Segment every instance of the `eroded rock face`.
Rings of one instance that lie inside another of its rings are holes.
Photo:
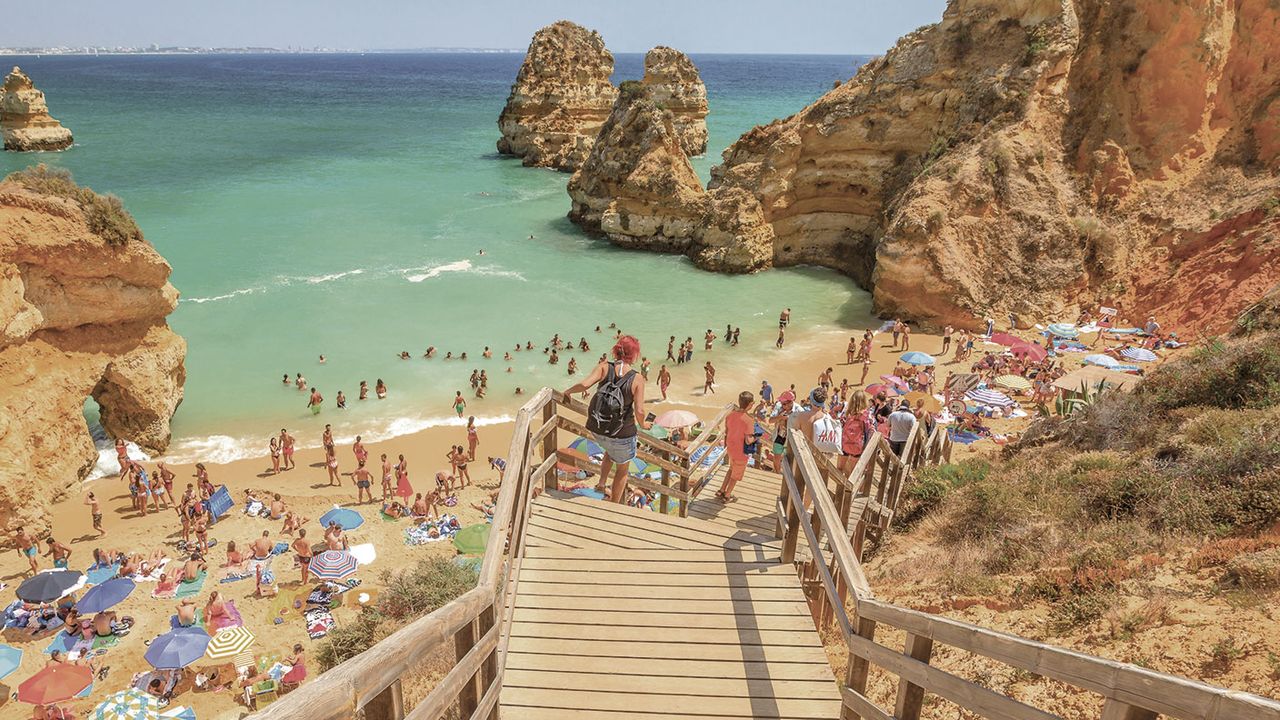
[[[684,53],[669,47],[657,46],[645,54],[643,84],[649,89],[651,99],[672,113],[675,131],[685,155],[694,156],[705,153],[707,145],[707,131],[705,119],[708,113],[706,88],[695,65]]]
[[[584,161],[601,126],[610,112],[618,91],[611,83],[614,61],[599,33],[567,21],[561,21],[541,29],[534,35],[498,122],[501,134],[497,146],[499,153],[521,157],[526,166],[550,167],[571,173]]]
[[[1134,318],[1187,301],[1176,322],[1215,330],[1229,324],[1239,311],[1280,279],[1280,263],[1274,262],[1277,212],[1272,197],[1280,197],[1280,5],[1253,3],[1069,0],[951,0],[941,22],[904,36],[889,52],[794,116],[747,132],[724,152],[702,204],[738,216],[730,222],[711,217],[718,248],[751,247],[752,252],[723,252],[724,258],[753,258],[763,236],[771,236],[770,263],[781,265],[812,263],[839,269],[873,291],[877,311],[941,325],[973,326],[975,318],[1012,312],[1028,319],[1070,319],[1082,308],[1116,304]],[[1169,290],[1190,284],[1179,266],[1206,269],[1190,281],[1210,303]],[[756,201],[743,207],[724,195],[735,188]]]
[[[618,246],[688,254],[698,265],[712,270],[749,271],[768,261],[771,249],[767,227],[748,193],[737,197],[729,209],[710,200],[683,149],[674,113],[656,99],[650,86],[635,81],[623,83],[620,95],[583,165],[575,173],[567,185],[572,204],[570,219],[589,231],[603,234]],[[753,244],[748,226],[753,223],[760,236]]]
[[[73,143],[72,133],[49,115],[43,92],[36,89],[28,76],[16,66],[6,77],[0,92],[0,133],[5,151],[63,150]]]
[[[0,378],[0,514],[8,528],[21,524],[33,529],[47,528],[47,504],[78,484],[97,459],[82,410],[90,396],[101,406],[101,422],[109,435],[132,440],[150,452],[164,451],[170,440],[170,418],[183,397],[185,342],[168,327],[166,317],[176,306],[178,293],[168,281],[170,266],[143,240],[109,243],[91,229],[82,206],[74,199],[34,192],[21,184],[8,180],[0,183]]]

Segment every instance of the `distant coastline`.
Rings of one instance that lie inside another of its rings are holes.
[[[0,47],[0,56],[70,55],[74,56],[113,55],[233,55],[288,54],[303,55],[326,54],[426,54],[431,53],[454,54],[470,53],[481,54],[498,54],[521,53],[523,49],[513,48],[487,48],[441,47],[390,49],[292,48],[283,49],[270,47],[221,47],[215,48],[193,47],[161,47],[153,45],[145,48],[121,47]]]

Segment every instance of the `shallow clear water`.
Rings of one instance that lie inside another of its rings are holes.
[[[646,354],[661,359],[668,334],[698,338],[708,329],[740,324],[746,346],[772,344],[778,309],[792,306],[798,327],[861,324],[869,317],[869,298],[845,278],[815,268],[775,271],[746,277],[699,272],[681,257],[622,251],[584,235],[567,221],[566,174],[529,168],[495,154],[496,121],[522,57],[515,54],[305,55],[4,58],[0,62],[21,64],[48,96],[52,114],[73,130],[78,144],[64,153],[0,156],[0,172],[40,162],[71,168],[80,182],[122,197],[149,239],[170,262],[182,300],[170,323],[189,342],[187,397],[174,420],[176,456],[214,460],[262,453],[260,436],[281,425],[297,426],[308,437],[321,422],[333,422],[341,434],[391,436],[448,419],[453,389],[465,390],[471,369],[484,366],[491,376],[489,400],[471,403],[474,414],[497,419],[514,407],[512,388],[564,383],[564,365],[547,367],[541,349],[552,333],[589,339],[593,360],[609,343],[593,327],[614,322],[641,338]],[[793,113],[856,70],[860,57],[695,55],[710,94],[710,154],[694,160],[704,179],[723,148],[752,126]],[[301,372],[326,395],[326,410],[316,419],[307,412],[305,394],[281,386],[285,373]],[[391,388],[390,400],[356,403],[357,382],[382,378]],[[419,359],[427,345],[471,356],[467,364]],[[620,55],[615,80],[642,76],[642,56]],[[501,352],[532,339],[536,352],[515,354],[514,373],[506,374]],[[343,415],[333,410],[333,395],[344,389],[352,409]],[[742,353],[717,357],[717,363],[748,362]],[[478,358],[486,344],[497,356],[486,364]],[[411,362],[395,358],[402,348],[415,355]]]

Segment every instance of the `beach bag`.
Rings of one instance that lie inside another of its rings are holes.
[[[842,435],[841,429],[830,415],[824,414],[813,422],[814,448],[820,452],[831,454],[838,454],[842,452],[842,447],[841,443]]]
[[[620,378],[617,374],[614,363],[609,363],[608,373],[590,402],[586,426],[589,431],[605,437],[618,437],[625,427],[627,419],[626,387],[632,380],[635,374],[633,369]]]

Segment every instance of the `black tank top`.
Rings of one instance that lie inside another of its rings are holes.
[[[633,383],[636,372],[632,367],[622,378],[620,385],[623,401],[623,426],[613,437],[620,439],[635,437],[637,433],[637,426],[635,420]],[[618,377],[616,362],[609,362],[606,377],[602,382],[608,383]]]

